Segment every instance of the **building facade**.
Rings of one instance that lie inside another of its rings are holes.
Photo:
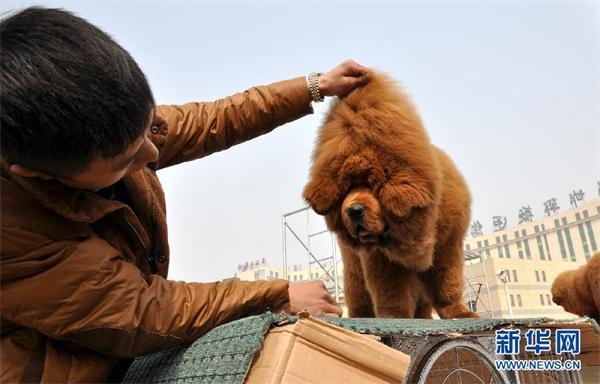
[[[558,274],[567,270],[575,269],[584,264],[594,253],[599,251],[598,235],[600,234],[600,199],[593,199],[569,210],[489,234],[475,237],[470,237],[465,240],[464,247],[466,257],[465,278],[466,283],[465,300],[475,304],[475,308],[483,317],[512,317],[516,318],[545,316],[555,318],[570,318],[575,317],[552,302],[551,285]]]

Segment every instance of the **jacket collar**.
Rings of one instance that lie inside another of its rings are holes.
[[[37,201],[50,210],[71,220],[79,222],[92,223],[109,214],[127,206],[119,201],[113,201],[102,197],[96,193],[90,191],[74,189],[67,186],[55,180],[44,180],[37,178],[22,177],[15,174],[10,171],[7,163],[2,159],[1,170],[4,177],[18,185]]]

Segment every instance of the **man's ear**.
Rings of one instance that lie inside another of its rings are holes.
[[[18,164],[13,164],[9,166],[9,170],[13,173],[19,176],[24,177],[30,177],[28,178],[35,177],[40,178],[44,180],[48,180],[55,179],[55,177],[43,172],[30,169],[30,168],[25,167]]]

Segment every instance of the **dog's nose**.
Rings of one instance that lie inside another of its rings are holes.
[[[365,210],[364,206],[357,204],[358,205],[353,205],[348,208],[347,211],[348,216],[352,219],[355,220],[362,218],[364,216]]]

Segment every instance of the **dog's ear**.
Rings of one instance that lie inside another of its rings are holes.
[[[322,158],[320,162],[313,164],[313,167],[310,180],[304,188],[303,197],[316,213],[323,215],[328,214],[340,201],[343,195],[349,190],[350,182],[350,178],[340,178],[339,175],[343,174],[342,169],[346,157],[338,154]]]
[[[431,205],[434,201],[434,197],[432,191],[399,175],[384,183],[379,190],[379,197],[383,206],[398,218],[404,218],[410,213],[411,209],[416,207],[423,208]]]
[[[554,280],[552,284],[551,289],[552,299],[555,304],[559,305],[563,305],[568,294],[569,288],[568,284],[571,271],[566,271],[559,274]],[[570,287],[571,290],[574,290],[574,287]]]
[[[316,213],[322,215],[328,214],[339,200],[340,196],[340,190],[338,184],[334,179],[327,177],[323,178],[314,178],[306,185],[303,193],[303,197]]]

